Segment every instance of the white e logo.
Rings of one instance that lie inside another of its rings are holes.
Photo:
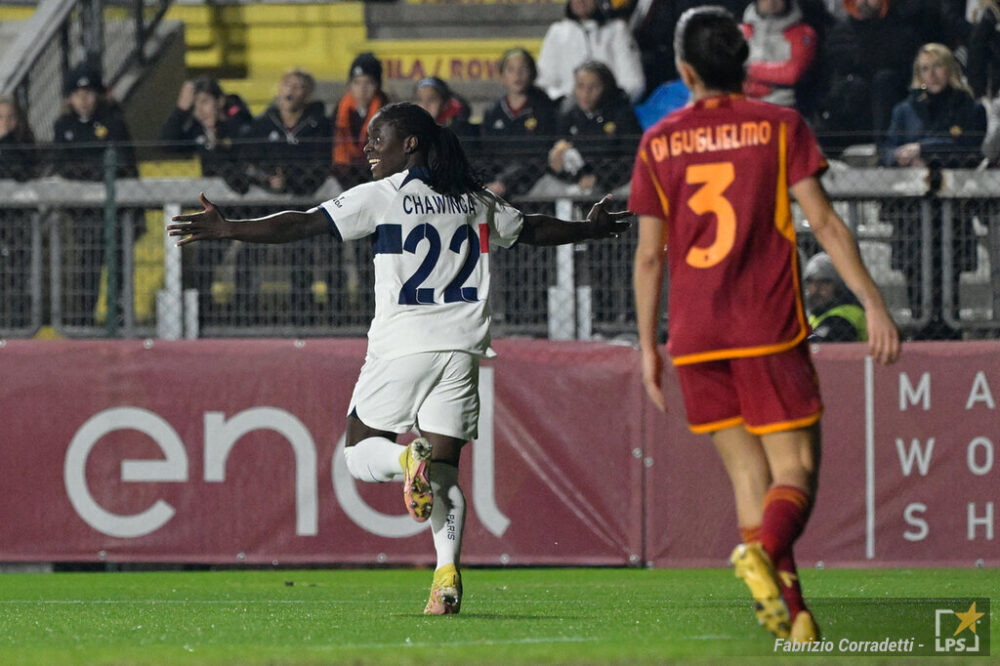
[[[185,449],[175,430],[162,418],[149,410],[133,407],[119,407],[101,411],[89,419],[76,433],[69,445],[64,462],[64,481],[69,499],[77,513],[92,527],[110,536],[125,538],[142,536],[155,531],[168,522],[175,513],[175,509],[163,500],[157,500],[152,506],[138,514],[122,515],[107,511],[96,502],[90,492],[86,478],[86,462],[91,451],[100,438],[111,432],[126,429],[137,430],[149,436],[163,451],[165,460],[123,460],[121,467],[121,480],[129,482],[184,482],[188,480],[188,461]]]

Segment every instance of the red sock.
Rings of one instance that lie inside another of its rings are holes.
[[[775,569],[780,583],[779,588],[788,609],[790,618],[794,619],[799,612],[806,609],[799,580],[796,565],[791,548],[775,562]]]
[[[775,570],[778,575],[780,591],[789,611],[789,616],[793,619],[801,611],[806,609],[798,577],[797,569],[791,549],[774,563]],[[747,544],[760,542],[761,526],[756,525],[739,528],[742,541]]]
[[[774,486],[767,493],[764,500],[763,517],[760,533],[760,541],[763,548],[775,565],[786,552],[790,552],[793,544],[804,528],[810,509],[810,497],[804,490],[791,486]]]

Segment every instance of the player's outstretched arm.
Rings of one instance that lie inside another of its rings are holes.
[[[661,383],[663,363],[657,344],[657,329],[664,270],[663,220],[650,216],[639,216],[639,235],[634,264],[634,288],[639,344],[642,366],[643,383],[649,397],[660,410],[666,412],[666,402]]]
[[[893,363],[898,357],[901,345],[899,332],[886,307],[878,288],[861,259],[857,244],[851,232],[833,209],[818,179],[811,177],[794,184],[791,190],[809,221],[814,236],[828,254],[846,284],[858,298],[864,308],[867,322],[870,354],[881,364]]]
[[[169,236],[181,238],[177,242],[178,246],[202,240],[228,239],[273,244],[290,242],[329,232],[329,223],[324,213],[317,209],[308,212],[285,211],[261,218],[242,220],[229,220],[214,203],[211,203],[202,192],[199,196],[203,208],[202,212],[174,216],[166,228]]]
[[[623,220],[632,216],[631,211],[607,211],[612,196],[607,195],[594,205],[584,221],[568,221],[542,214],[525,214],[524,219],[524,226],[518,238],[518,242],[538,246],[548,246],[617,236],[630,228],[631,223]]]

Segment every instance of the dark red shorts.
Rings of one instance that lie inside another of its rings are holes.
[[[775,354],[696,363],[676,367],[683,395],[690,429],[696,433],[706,433],[741,424],[751,433],[762,434],[806,427],[819,420],[822,410],[817,376],[811,360],[808,344],[804,342],[791,349]]]

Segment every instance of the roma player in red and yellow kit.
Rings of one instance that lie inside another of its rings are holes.
[[[661,383],[662,361],[655,339],[665,262],[669,271],[669,354],[677,369],[690,427],[694,432],[710,434],[731,479],[743,541],[731,558],[738,576],[746,582],[755,600],[758,621],[777,636],[816,641],[819,631],[801,596],[792,549],[809,516],[815,491],[820,444],[818,424],[822,411],[817,381],[805,340],[809,330],[803,306],[790,196],[794,196],[810,221],[813,233],[864,307],[870,332],[869,349],[878,362],[892,363],[900,352],[899,334],[874,283],[862,263],[853,236],[833,210],[818,179],[827,165],[809,128],[795,111],[740,96],[748,47],[733,17],[720,7],[701,7],[686,12],[677,25],[674,44],[679,72],[692,93],[693,103],[661,120],[645,133],[635,162],[629,207],[640,219],[634,281],[644,384],[653,403],[666,412]]]

